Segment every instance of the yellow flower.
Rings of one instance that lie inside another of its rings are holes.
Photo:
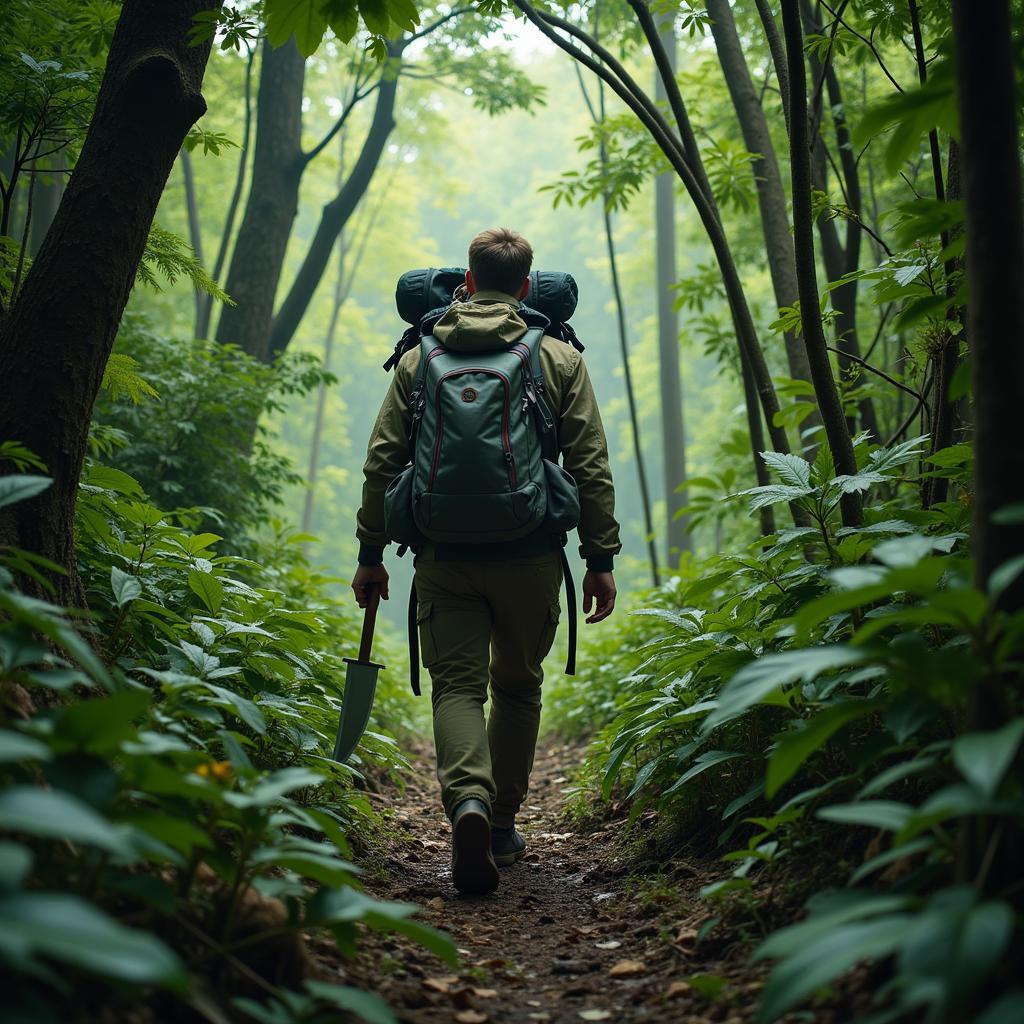
[[[223,782],[230,780],[232,776],[232,769],[230,763],[226,761],[216,761],[198,765],[194,771],[204,778],[214,779]]]

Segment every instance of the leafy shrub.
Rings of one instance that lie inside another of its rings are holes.
[[[958,499],[922,510],[906,469],[924,450],[924,438],[862,454],[857,475],[835,477],[823,448],[815,462],[771,453],[763,456],[778,481],[746,492],[752,512],[764,504],[799,504],[814,525],[782,531],[766,545],[708,560],[698,578],[663,588],[640,614],[660,627],[653,635],[631,626],[640,659],[627,677],[601,767],[605,798],[624,782],[634,816],[652,804],[690,829],[709,819],[733,874],[704,890],[709,901],[727,907],[737,901],[754,910],[794,856],[820,860],[827,849],[833,881],[848,853],[856,859],[843,890],[820,892],[808,903],[810,917],[767,938],[756,955],[780,960],[764,991],[761,1020],[776,1020],[862,959],[889,960],[890,981],[878,991],[879,1020],[1001,1020],[1022,1001],[1005,972],[1010,950],[1020,942],[1019,874],[1011,849],[1024,824],[1019,750],[1024,734],[1020,689],[1024,615],[998,611],[998,596],[1024,569],[1020,558],[996,575],[989,594],[975,589],[965,544],[968,507]],[[932,455],[928,473],[949,477],[965,494],[970,450],[959,445]],[[835,515],[842,493],[872,489],[877,496],[862,527],[844,529]],[[972,733],[964,729],[973,700],[1001,693],[1000,727]]]
[[[268,999],[279,1008],[275,1020],[310,1020],[322,1008],[345,1007],[368,1021],[391,1019],[386,1005],[373,995],[309,980],[297,991],[309,969],[301,933],[314,928],[332,933],[344,954],[353,950],[360,926],[401,931],[451,960],[455,950],[445,937],[414,919],[415,905],[378,902],[361,891],[351,845],[372,819],[368,803],[352,786],[358,770],[330,760],[344,670],[339,653],[357,636],[353,613],[325,596],[325,581],[308,571],[295,540],[274,541],[290,553],[268,568],[250,560],[216,554],[217,536],[187,528],[192,513],[166,514],[150,503],[138,482],[120,470],[92,465],[83,480],[78,512],[83,571],[93,615],[87,620],[18,591],[12,570],[33,572],[39,561],[23,552],[0,550],[0,680],[4,700],[0,744],[0,907],[4,922],[0,953],[5,979],[5,1019],[37,1022],[95,1020],[99,1012],[148,998],[162,1019],[176,1019],[184,1005],[230,1004],[259,1020]],[[393,740],[378,733],[361,746],[364,765],[391,771],[403,763]],[[0,505],[40,492],[49,480],[23,474],[0,477]],[[26,462],[17,446],[7,445],[3,456]],[[385,706],[400,713],[394,696]]]
[[[224,534],[236,546],[268,517],[288,487],[302,481],[286,458],[272,449],[266,431],[257,424],[264,413],[282,410],[282,399],[311,393],[325,377],[316,358],[310,354],[290,355],[269,366],[251,358],[237,347],[204,340],[167,339],[153,334],[140,317],[125,317],[114,358],[130,359],[141,378],[142,388],[121,377],[111,380],[97,407],[93,435],[107,464],[136,478],[160,508],[197,507],[204,511],[205,525]],[[156,392],[157,398],[149,398],[145,388]]]

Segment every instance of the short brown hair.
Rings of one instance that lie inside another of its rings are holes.
[[[472,273],[476,287],[480,290],[494,290],[514,295],[518,293],[531,268],[533,257],[532,247],[523,236],[508,228],[492,228],[481,232],[470,243],[468,255],[469,268]]]

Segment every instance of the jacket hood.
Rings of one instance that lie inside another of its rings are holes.
[[[521,339],[527,332],[527,326],[512,304],[503,300],[456,302],[438,319],[433,329],[433,333],[437,340],[447,347],[457,351],[483,351],[513,344]]]

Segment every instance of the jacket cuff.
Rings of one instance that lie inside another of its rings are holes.
[[[358,557],[358,564],[361,566],[377,566],[382,564],[383,560],[383,546],[372,545],[365,542],[360,542]]]
[[[614,559],[614,555],[610,553],[604,553],[587,556],[585,560],[586,566],[589,571],[598,572],[613,572]]]

